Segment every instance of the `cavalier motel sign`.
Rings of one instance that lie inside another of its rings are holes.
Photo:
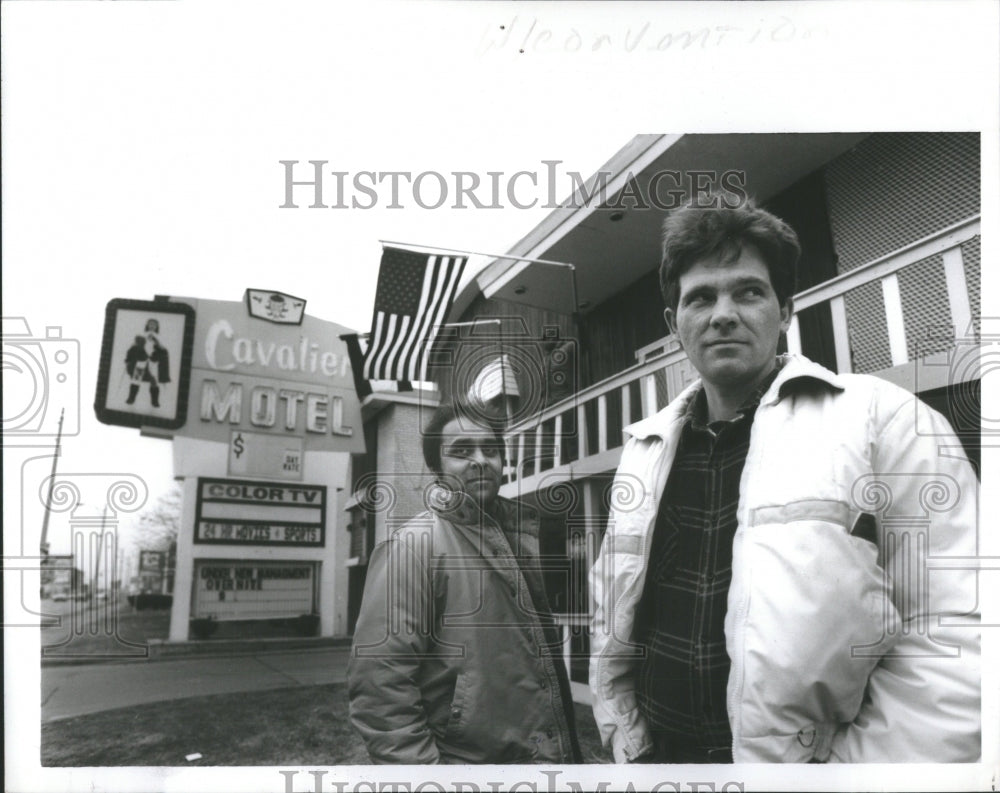
[[[360,406],[355,391],[346,344],[338,338],[350,329],[303,315],[300,324],[280,324],[250,314],[246,304],[205,300],[185,301],[195,306],[197,320],[192,359],[191,389],[186,424],[176,434],[233,444],[242,433],[244,443],[253,443],[252,436],[269,436],[281,439],[300,439],[305,450],[364,452]],[[276,446],[276,473],[281,477],[286,446]]]
[[[338,575],[337,563],[349,550],[349,532],[338,529],[348,482],[349,454],[365,452],[360,408],[346,344],[339,338],[351,329],[304,314],[306,300],[271,290],[247,289],[243,302],[160,297],[153,301],[114,300],[109,303],[96,409],[102,421],[141,428],[144,434],[173,439],[174,477],[183,480],[183,515],[177,545],[177,561],[169,641],[186,641],[199,636],[206,620],[220,625],[239,621],[242,636],[259,624],[271,631],[275,620],[302,625],[315,621],[322,636],[345,632],[346,576]]]

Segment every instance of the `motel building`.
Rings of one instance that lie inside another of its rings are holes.
[[[745,194],[790,223],[803,245],[794,318],[786,345],[838,372],[871,373],[911,390],[950,419],[975,466],[979,465],[980,141],[978,133],[904,133],[856,134],[641,135],[631,140],[564,206],[557,209],[508,252],[513,255],[573,264],[573,268],[500,259],[491,262],[459,291],[449,322],[483,322],[453,333],[432,371],[436,388],[403,392],[378,388],[361,403],[367,453],[352,456],[346,522],[349,534],[347,627],[352,630],[358,614],[368,553],[396,526],[422,510],[422,490],[430,480],[420,455],[419,426],[438,399],[465,392],[488,361],[503,355],[517,381],[508,394],[507,466],[501,495],[532,505],[542,516],[541,548],[549,599],[563,628],[565,657],[577,699],[586,700],[591,603],[586,577],[596,558],[615,492],[611,486],[623,443],[622,427],[659,411],[696,376],[665,326],[658,280],[660,226],[667,213],[709,185],[735,198]]]

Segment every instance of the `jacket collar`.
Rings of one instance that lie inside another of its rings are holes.
[[[519,531],[535,537],[538,533],[538,522],[537,513],[526,505],[516,503],[498,496],[491,513],[484,512],[474,500],[464,493],[453,491],[435,483],[428,491],[427,504],[432,512],[456,525],[478,527],[487,523],[496,524],[503,528],[515,527]]]
[[[761,399],[760,405],[775,405],[799,384],[806,380],[819,381],[831,389],[841,391],[846,387],[843,377],[800,355],[786,354],[780,356],[784,363],[779,373]],[[701,389],[702,383],[699,378],[686,388],[670,404],[654,415],[625,427],[624,432],[633,437],[643,439],[653,436],[666,437],[678,424],[683,423],[690,404]]]

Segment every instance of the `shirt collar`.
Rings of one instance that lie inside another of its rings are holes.
[[[720,424],[741,420],[754,412],[765,394],[774,382],[786,361],[785,356],[778,356],[775,361],[775,365],[770,372],[764,379],[744,401],[737,410],[735,416],[729,420],[711,423]],[[688,403],[685,413],[685,423],[695,429],[703,429],[709,426],[708,421],[707,400],[703,384]]]
[[[809,380],[822,383],[832,390],[842,391],[847,385],[847,376],[836,374],[800,355],[786,354],[777,357],[782,361],[782,367],[769,389],[760,400],[761,404],[772,405],[777,403],[799,382]],[[685,388],[681,394],[660,412],[625,427],[623,432],[632,437],[642,439],[654,436],[665,437],[671,433],[677,424],[683,424],[687,410],[691,401],[701,388],[701,380],[696,380]]]

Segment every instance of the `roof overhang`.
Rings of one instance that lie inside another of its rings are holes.
[[[566,201],[510,250],[510,255],[572,264],[572,268],[503,259],[493,260],[458,295],[451,316],[460,317],[478,295],[528,304],[567,314],[576,306],[583,314],[659,265],[660,225],[670,210],[689,201],[699,188],[722,181],[762,203],[855,145],[870,133],[758,133],[744,134],[643,135],[635,137]]]

